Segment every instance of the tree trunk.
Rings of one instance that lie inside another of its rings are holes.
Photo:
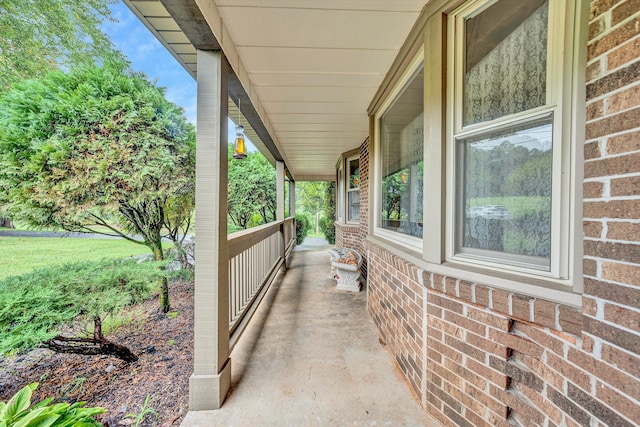
[[[189,262],[189,256],[185,248],[183,243],[179,240],[175,239],[177,240],[173,240],[174,248],[176,252],[176,257],[180,265],[180,269],[192,269],[193,267]]]
[[[138,357],[128,348],[122,345],[114,343],[106,339],[102,334],[100,317],[96,316],[94,319],[94,334],[92,338],[80,338],[57,336],[45,343],[46,347],[55,352],[61,353],[87,355],[108,355],[116,357],[128,363],[137,361]]]
[[[9,228],[15,228],[11,219],[12,218],[4,217],[0,217],[0,227]]]
[[[161,308],[163,313],[167,313],[170,309],[169,290],[168,284],[168,280],[165,276],[160,279],[160,302]],[[164,255],[161,243],[161,241],[159,241],[154,243],[153,249],[154,261],[160,261],[164,260]]]

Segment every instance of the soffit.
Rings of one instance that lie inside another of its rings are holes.
[[[183,66],[194,78],[196,77],[197,63],[196,59],[197,55],[196,48],[180,27],[166,7],[159,0],[125,0],[128,6],[159,40],[165,47]],[[239,113],[238,108],[231,96],[228,100],[228,112],[229,116],[235,124],[241,124],[245,130],[245,134],[252,142],[269,160],[273,164],[275,160],[272,154],[251,124],[244,115]],[[213,34],[212,33],[208,42],[206,36],[201,37],[202,43],[212,47]],[[243,114],[248,106],[242,105]]]
[[[207,44],[202,39],[188,34],[192,42],[192,49],[188,48],[168,19],[195,5],[228,59],[260,119],[295,179],[300,180],[316,177],[331,179],[335,176],[335,162],[342,153],[358,147],[368,135],[369,127],[367,108],[418,17],[427,0],[161,0],[126,0],[143,21],[191,73],[195,74],[195,43]],[[178,15],[179,28],[189,33],[192,29],[185,27],[185,20]]]

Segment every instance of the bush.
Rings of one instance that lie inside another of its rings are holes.
[[[322,217],[319,222],[319,227],[325,238],[330,244],[335,244],[335,227],[334,220],[330,219],[326,217]]]
[[[70,263],[39,269],[25,275],[8,277],[0,281],[0,354],[42,345],[55,351],[82,354],[109,354],[128,360],[122,356],[138,359],[132,354],[126,354],[128,349],[105,340],[101,333],[102,320],[106,315],[113,314],[133,304],[139,303],[151,297],[152,293],[157,290],[157,279],[166,275],[168,271],[160,269],[165,263],[153,262],[140,262],[133,259]],[[71,325],[85,325],[82,337],[64,337],[60,335]]]
[[[327,241],[331,244],[335,244],[335,231],[336,207],[335,203],[336,195],[336,182],[332,182],[328,184],[324,202],[325,202],[324,217],[320,223],[320,227]]]
[[[247,228],[251,228],[265,224],[264,220],[260,213],[253,213],[250,218],[247,224]]]
[[[301,214],[297,214],[295,218],[296,220],[296,244],[301,244],[307,236],[308,232],[311,227],[311,223],[307,215]]]
[[[94,419],[95,415],[107,412],[102,408],[83,408],[85,402],[50,404],[53,399],[49,398],[35,404],[31,403],[32,392],[37,388],[38,383],[33,383],[24,387],[7,402],[0,402],[0,427],[11,427],[48,426],[52,427],[73,426],[103,426]]]

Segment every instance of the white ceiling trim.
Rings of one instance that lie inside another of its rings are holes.
[[[294,171],[291,164],[287,159],[287,153],[283,150],[278,141],[274,130],[267,116],[263,107],[259,96],[255,90],[240,56],[237,53],[236,46],[227,30],[216,4],[213,0],[195,0],[197,4],[215,36],[220,43],[227,58],[231,66],[238,77],[262,121],[283,158],[287,167],[295,178]]]
[[[367,110],[427,0],[188,0],[197,6],[220,46],[294,179],[302,177],[334,177],[335,164],[340,154],[356,148],[368,137],[369,125]],[[139,17],[191,74],[195,76],[197,56],[195,49],[159,0],[125,0]]]

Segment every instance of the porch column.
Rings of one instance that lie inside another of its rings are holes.
[[[295,211],[295,204],[296,200],[295,195],[295,181],[289,181],[289,216],[291,217],[295,217],[296,212]]]
[[[231,377],[231,362],[229,358],[229,301],[227,227],[227,118],[228,114],[227,99],[228,64],[222,53],[198,50],[197,57],[196,209],[196,256],[194,310],[194,371],[189,384],[189,409],[193,411],[216,409],[220,408],[230,387]]]
[[[281,221],[285,219],[284,202],[285,198],[284,191],[284,184],[285,180],[284,175],[285,167],[284,162],[280,161],[276,161],[276,165],[277,199],[276,220]]]

